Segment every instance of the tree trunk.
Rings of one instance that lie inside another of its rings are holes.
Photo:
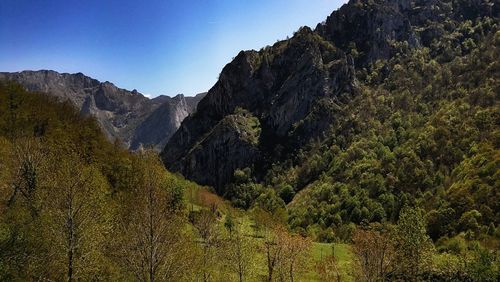
[[[68,282],[74,281],[73,280],[73,268],[74,246],[74,228],[72,204],[72,200],[69,201],[68,220],[68,227],[69,231],[68,238],[68,267],[67,272]]]
[[[68,282],[69,282],[73,281],[73,251],[71,247],[68,252],[68,271],[67,276],[68,274]]]
[[[268,245],[267,254],[268,270],[268,282],[272,282],[273,272],[273,268],[272,263],[269,246]]]
[[[244,281],[243,276],[243,268],[241,254],[238,259],[239,259],[238,267],[239,273],[239,282],[243,282]]]
[[[154,245],[154,239],[153,218],[153,191],[152,187],[150,187],[149,192],[149,243],[149,280],[150,282],[154,282],[155,277],[154,272],[154,255],[153,251],[154,249],[153,243]]]

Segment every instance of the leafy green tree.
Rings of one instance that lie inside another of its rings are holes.
[[[57,270],[54,278],[72,281],[97,277],[105,263],[105,257],[103,253],[107,235],[110,227],[108,215],[109,211],[105,207],[105,197],[108,187],[104,178],[94,167],[83,165],[70,158],[57,162],[57,168],[54,173],[48,187],[44,192],[45,213],[46,222],[43,234],[49,238],[51,263]]]
[[[468,270],[473,281],[497,281],[500,276],[500,271],[498,254],[496,254],[482,247],[477,246],[474,251],[474,257],[471,264],[468,266]]]
[[[422,279],[422,274],[431,261],[431,256],[433,252],[433,247],[430,239],[426,231],[426,224],[421,210],[417,208],[412,208],[406,207],[401,212],[395,231],[395,243],[397,268],[397,272],[403,280],[410,281],[417,281]]]

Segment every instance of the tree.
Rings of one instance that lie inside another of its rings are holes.
[[[433,247],[429,237],[426,231],[424,218],[421,209],[405,207],[401,211],[398,223],[395,230],[396,234],[395,241],[397,274],[401,276],[402,279],[409,281],[415,281],[419,280],[424,268],[428,266],[430,262],[433,249]]]
[[[41,232],[46,226],[39,214],[41,205],[40,188],[46,183],[42,179],[44,164],[39,145],[35,140],[17,140],[16,145],[12,144],[4,137],[0,136],[0,280],[4,281],[17,280],[29,280],[33,277],[46,277],[47,267],[47,236],[40,236]]]
[[[264,239],[262,248],[264,252],[266,257],[267,274],[267,281],[272,282],[274,277],[275,272],[278,267],[281,263],[282,258],[282,254],[284,251],[284,247],[282,244],[278,244],[279,236],[286,234],[286,230],[281,226],[277,226],[274,230],[266,232],[267,236]]]
[[[230,236],[226,242],[226,248],[225,255],[226,263],[230,271],[236,274],[237,278],[236,280],[241,282],[251,280],[253,276],[255,268],[255,251],[256,247],[251,238],[249,238],[244,234],[240,223],[233,224],[233,226],[230,232]]]
[[[14,155],[13,162],[17,171],[11,184],[12,190],[13,190],[8,200],[7,205],[12,206],[16,200],[22,200],[25,205],[29,208],[32,216],[37,216],[39,209],[38,189],[40,185],[40,180],[42,168],[42,161],[45,157],[42,152],[41,145],[36,139],[29,138],[25,138],[17,141],[14,147]],[[22,197],[22,199],[18,199],[18,197]]]
[[[133,193],[130,205],[134,207],[124,217],[121,224],[121,229],[125,235],[122,239],[122,247],[123,266],[134,275],[138,281],[172,281],[180,279],[187,273],[190,267],[189,262],[190,254],[188,240],[183,232],[185,223],[170,205],[168,188],[169,184],[164,170],[157,156],[151,152],[145,152],[141,154],[136,173],[140,176],[139,185]]]
[[[498,255],[478,245],[473,248],[473,258],[470,264],[467,265],[467,270],[474,281],[497,281],[500,276],[499,258]]]
[[[200,269],[202,282],[212,281],[214,275],[215,267],[218,263],[217,258],[217,252],[221,245],[221,236],[219,228],[218,228],[215,215],[212,211],[203,209],[198,213],[194,220],[194,226],[198,232],[201,240],[200,242],[202,251],[201,254],[201,262]]]
[[[310,253],[310,249],[312,244],[311,240],[300,235],[296,234],[290,234],[286,228],[281,225],[276,225],[273,229],[268,230],[266,238],[264,240],[262,249],[265,251],[268,274],[267,281],[273,281],[273,279],[277,279],[280,281],[295,281],[297,274],[303,270],[308,261]]]
[[[68,158],[55,162],[57,166],[54,171],[49,187],[45,191],[44,197],[45,209],[44,213],[47,220],[46,238],[50,238],[50,250],[55,269],[61,270],[60,274],[68,281],[91,279],[96,276],[102,266],[102,261],[105,239],[109,226],[105,206],[105,192],[108,188],[104,179],[94,167],[82,165],[77,159]]]
[[[391,272],[392,265],[394,257],[394,249],[390,235],[388,231],[381,228],[376,228],[380,226],[371,225],[371,228],[358,228],[353,235],[353,251],[356,256],[360,271],[360,275],[359,279],[362,281],[383,281],[387,279],[387,274]]]
[[[232,237],[233,229],[234,231],[235,224],[234,222],[231,214],[227,214],[225,218],[224,226],[227,230],[229,233],[230,237]]]
[[[309,238],[296,234],[285,233],[284,236],[280,236],[278,240],[278,244],[283,244],[284,246],[283,258],[279,267],[280,271],[281,281],[288,280],[284,277],[287,277],[290,282],[296,281],[297,276],[300,272],[304,271],[309,258],[312,244],[312,242]]]
[[[335,281],[340,282],[341,280],[341,276],[340,274],[338,262],[335,256],[334,250],[334,246],[332,243],[332,254],[328,255],[323,259],[316,264],[316,269],[319,274],[322,281]]]

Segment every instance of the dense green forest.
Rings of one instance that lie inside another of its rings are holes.
[[[296,165],[278,167],[268,175],[269,183],[282,188],[277,192],[286,195],[291,190],[300,192],[289,205],[291,215],[289,220],[292,227],[302,230],[344,225],[397,220],[400,209],[406,205],[418,206],[425,210],[430,235],[434,241],[444,236],[452,237],[462,232],[468,233],[470,237],[480,234],[492,234],[500,222],[499,159],[499,130],[500,113],[498,109],[500,36],[492,22],[467,22],[458,28],[451,39],[468,35],[458,50],[452,51],[446,46],[446,38],[434,49],[419,49],[375,65],[370,72],[360,74],[367,83],[361,87],[363,92],[337,114],[337,119],[326,139],[299,153]],[[322,234],[324,241],[330,238],[345,239],[331,231]],[[448,52],[457,52],[450,61]],[[390,72],[384,76],[382,67]]]
[[[337,242],[356,243],[359,229],[370,230],[363,234],[373,241],[398,238],[391,228],[401,219],[402,208],[412,207],[418,211],[424,232],[433,243],[432,254],[442,258],[455,279],[480,281],[498,278],[498,256],[500,229],[500,172],[499,137],[500,114],[498,103],[500,90],[499,77],[500,35],[497,22],[489,18],[459,22],[449,21],[434,27],[445,34],[428,47],[409,49],[405,42],[393,42],[399,53],[387,60],[380,60],[356,72],[362,90],[347,103],[339,105],[325,102],[301,123],[327,116],[334,116],[334,121],[324,139],[315,140],[295,153],[295,157],[274,164],[262,180],[255,178],[251,168],[236,170],[232,184],[228,185],[226,195],[236,206],[246,209],[257,207],[277,215],[296,232],[320,242]],[[483,278],[472,278],[466,269],[467,261],[489,261],[490,269],[485,266]],[[360,55],[352,43],[350,54],[355,58]],[[447,279],[433,273],[429,279]],[[295,126],[300,130],[301,122]],[[430,265],[426,271],[433,271]]]

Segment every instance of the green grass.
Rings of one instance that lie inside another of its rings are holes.
[[[333,250],[338,265],[341,277],[341,281],[355,281],[352,275],[352,269],[353,255],[351,251],[350,245],[341,243],[320,243],[314,242],[311,251],[311,259],[306,273],[299,274],[298,281],[321,281],[316,268],[316,264],[332,254]],[[254,229],[254,222],[250,215],[246,212],[235,209],[231,209],[230,206],[225,204],[219,207],[223,214],[219,221],[221,225],[225,222],[225,218],[230,211],[235,222],[241,224],[240,227],[244,235],[253,240],[256,248],[261,245],[263,239],[259,237],[261,234]],[[188,201],[188,208],[197,211],[207,208],[205,203],[199,201],[198,194],[206,191],[199,187],[194,187],[192,191],[188,191],[187,198],[191,201]],[[255,258],[256,274],[252,281],[263,281],[267,275],[267,271],[264,254],[260,251]]]
[[[335,257],[337,260],[342,281],[355,281],[352,275],[352,267],[353,255],[351,251],[350,245],[346,244],[336,243],[332,249],[332,243],[320,243],[314,242],[312,246],[310,266],[308,267],[309,271],[301,274],[298,281],[321,281],[316,269],[316,263],[323,260],[334,252]],[[265,259],[262,253],[257,256],[258,266],[258,277],[262,278],[267,276],[267,270],[264,261]],[[245,226],[244,229],[248,235],[255,235],[255,232],[252,227],[253,221],[247,216],[239,217],[241,223]],[[257,245],[261,244],[261,238],[254,238],[256,246]]]
[[[314,242],[312,249],[312,269],[303,277],[309,281],[320,281],[320,278],[314,266],[318,262],[324,260],[328,256],[332,255],[333,250],[338,264],[342,282],[343,281],[355,281],[351,273],[353,257],[352,253],[348,244],[335,243],[336,244],[326,243],[318,243]],[[334,246],[332,249],[332,244]]]
[[[334,244],[333,248],[331,243],[314,243],[313,248],[313,259],[319,260],[323,258],[327,255],[331,255],[333,250],[334,250],[336,258],[341,262],[350,262],[352,259],[352,255],[349,244],[338,243]]]

